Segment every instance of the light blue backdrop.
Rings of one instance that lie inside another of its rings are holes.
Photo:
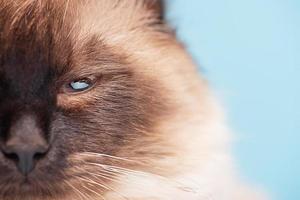
[[[300,200],[300,63],[300,0],[169,0],[169,18],[171,22],[178,30],[178,34],[185,43],[206,76],[227,107],[229,120],[239,139],[236,145],[235,151],[242,172],[247,180],[262,186],[272,194],[274,200]]]

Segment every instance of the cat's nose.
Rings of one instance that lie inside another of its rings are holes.
[[[43,135],[42,131],[39,126],[35,117],[31,115],[25,115],[20,118],[11,125],[9,132],[8,137],[4,144],[2,145],[1,149],[6,158],[10,160],[14,161],[19,171],[25,176],[26,176],[34,169],[37,162],[47,154],[49,146],[46,140]]]
[[[37,161],[43,157],[44,157],[48,150],[47,146],[28,145],[16,143],[15,144],[8,146],[3,149],[4,154],[8,159],[13,160],[16,164],[19,171],[25,176],[27,176],[34,168]]]

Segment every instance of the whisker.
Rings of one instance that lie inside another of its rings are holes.
[[[106,154],[91,152],[84,152],[79,154],[82,154],[80,155],[90,156],[101,157],[105,157],[114,159],[124,161],[139,163],[141,163],[140,161],[134,160],[127,158],[114,156]]]
[[[96,195],[99,196],[102,200],[106,200],[104,196],[89,188],[83,185],[83,187]]]
[[[122,183],[122,182],[115,179],[118,177],[108,176],[104,173],[100,173],[98,174],[90,172],[86,172],[89,174],[93,176],[99,177],[100,179],[100,177],[105,179],[111,181],[118,183]]]
[[[85,161],[84,159],[83,164],[95,166],[101,168],[101,172],[94,173],[87,171],[84,172],[88,174],[97,180],[102,179],[108,180],[119,184],[122,184],[121,180],[117,178],[120,176],[132,176],[150,178],[156,178],[164,181],[172,185],[178,189],[179,189],[185,192],[194,193],[199,193],[192,188],[182,183],[164,176],[157,174],[149,172],[134,170],[114,165],[103,164],[95,162]],[[150,165],[143,162],[126,158],[119,157],[106,154],[93,152],[87,152],[89,151],[77,154],[78,155],[86,156],[88,158],[86,159],[91,158],[97,159],[102,157],[103,158],[109,158],[118,161],[123,161],[142,164],[143,165]],[[113,188],[107,188],[109,187],[105,185],[106,189],[116,192]],[[123,196],[122,194],[122,198],[124,198]],[[82,159],[79,160],[82,161]]]
[[[96,185],[108,190],[110,190],[110,188],[100,183],[94,181],[86,177],[82,178],[84,177],[76,177],[79,179],[83,181],[85,181],[91,183],[96,184]]]
[[[64,182],[74,190],[76,194],[80,197],[81,200],[88,200],[88,197],[85,195],[78,189],[74,186],[68,181],[65,180]]]
[[[87,170],[85,170],[81,167],[75,167],[73,168],[78,169],[79,172],[82,172],[92,175],[100,176],[104,178],[109,180],[113,180],[117,179],[120,174],[118,173],[113,172],[104,170],[101,170],[101,172],[94,173]]]
[[[97,180],[101,178],[107,180],[120,184],[124,183],[122,182],[118,179],[119,174],[117,173],[112,173],[108,171],[103,171],[95,173],[91,172],[87,170],[83,170],[82,168],[76,167],[79,171],[82,171],[87,174],[93,177],[94,178],[98,179]],[[109,188],[107,185],[105,189],[110,190],[108,189],[113,190],[114,190],[113,188]],[[92,181],[94,183],[96,182],[90,179],[88,180]],[[84,179],[81,177],[79,177],[79,179]]]
[[[110,177],[116,177],[117,178],[121,175],[129,175],[125,173],[120,173],[120,171],[113,170],[104,168],[101,170],[106,175]]]
[[[139,176],[145,176],[143,177],[151,176],[165,181],[176,185],[176,187],[186,192],[195,193],[197,193],[194,189],[187,186],[179,182],[168,178],[160,175],[148,172],[134,170],[116,166],[112,165],[107,165],[89,162],[87,162],[87,164],[94,165],[100,167],[102,167],[104,170],[112,172],[121,174],[126,176],[130,175]]]
[[[81,180],[86,181],[89,183],[94,184],[98,186],[103,187],[106,189],[111,191],[115,193],[122,198],[126,200],[130,200],[129,199],[120,193],[116,191],[116,190],[109,186],[106,186],[97,182],[94,181],[88,178],[87,179],[83,178],[80,178]],[[100,179],[96,177],[93,178],[96,178],[98,180]]]

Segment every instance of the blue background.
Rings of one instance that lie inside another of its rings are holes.
[[[263,187],[271,194],[273,200],[300,200],[300,63],[300,0],[187,0],[169,0],[169,20],[178,31],[179,37],[186,43],[187,47],[216,92],[226,106],[229,121],[238,139],[235,145],[235,152],[241,172],[246,180]]]

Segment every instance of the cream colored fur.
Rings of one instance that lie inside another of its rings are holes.
[[[105,194],[105,199],[112,200],[128,199],[133,200],[252,200],[261,199],[259,192],[248,188],[237,176],[235,165],[230,152],[231,136],[226,126],[222,112],[206,83],[198,74],[195,66],[190,57],[174,36],[161,32],[165,27],[147,27],[148,22],[154,21],[153,14],[146,9],[141,1],[122,1],[117,7],[113,7],[117,1],[93,0],[83,3],[80,7],[80,15],[77,19],[76,25],[80,27],[79,40],[85,40],[86,35],[95,34],[100,35],[105,44],[119,52],[128,56],[128,61],[143,68],[135,68],[136,72],[160,80],[168,90],[168,96],[178,109],[173,116],[162,121],[158,131],[168,145],[159,148],[172,148],[175,156],[164,158],[159,161],[161,167],[165,168],[164,177],[160,176],[145,174],[120,177],[120,183],[113,186],[118,193],[114,192]],[[102,199],[95,196],[95,200]]]

